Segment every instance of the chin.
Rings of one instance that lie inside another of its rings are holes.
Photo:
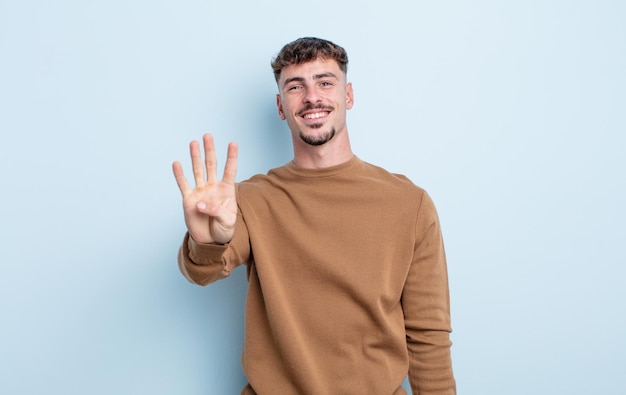
[[[326,132],[319,133],[314,135],[308,135],[302,132],[299,133],[300,139],[309,145],[316,146],[320,146],[325,144],[333,139],[336,133],[335,129],[333,127],[330,131]]]

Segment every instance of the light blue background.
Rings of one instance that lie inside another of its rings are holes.
[[[231,278],[205,288],[189,285],[178,272],[175,258],[184,230],[179,194],[170,170],[172,160],[183,160],[188,171],[187,143],[205,132],[215,133],[221,159],[229,140],[240,142],[239,181],[292,159],[287,127],[277,118],[270,61],[283,44],[303,35],[316,35],[334,40],[348,50],[356,103],[348,118],[354,151],[363,159],[404,174],[429,191],[438,206],[448,251],[454,333],[454,366],[460,394],[623,394],[626,363],[625,209],[626,3],[617,0],[561,1],[321,1],[310,3],[287,1],[19,1],[0,0],[0,224],[0,394],[237,394],[245,382],[240,365],[246,270],[238,269]]]

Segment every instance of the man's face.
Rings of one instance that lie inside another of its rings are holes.
[[[316,146],[324,144],[332,139],[336,133],[346,133],[346,110],[352,108],[353,102],[353,93],[351,84],[346,83],[346,77],[335,60],[318,60],[286,67],[281,72],[280,81],[278,81],[279,93],[277,97],[278,112],[281,119],[286,120],[294,138],[297,137],[308,144]]]

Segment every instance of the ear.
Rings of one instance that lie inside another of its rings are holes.
[[[280,94],[276,94],[276,103],[278,111],[278,114],[281,120],[285,120],[286,118],[284,113],[282,104]]]
[[[346,87],[346,109],[348,109],[348,110],[352,108],[354,104],[354,95],[352,85],[351,83],[348,83]]]

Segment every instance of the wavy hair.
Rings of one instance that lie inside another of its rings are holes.
[[[343,72],[347,74],[348,58],[346,50],[330,41],[313,37],[303,37],[285,45],[278,54],[272,61],[271,64],[276,82],[279,81],[282,69],[291,65],[306,63],[320,59],[332,59],[336,61]]]

